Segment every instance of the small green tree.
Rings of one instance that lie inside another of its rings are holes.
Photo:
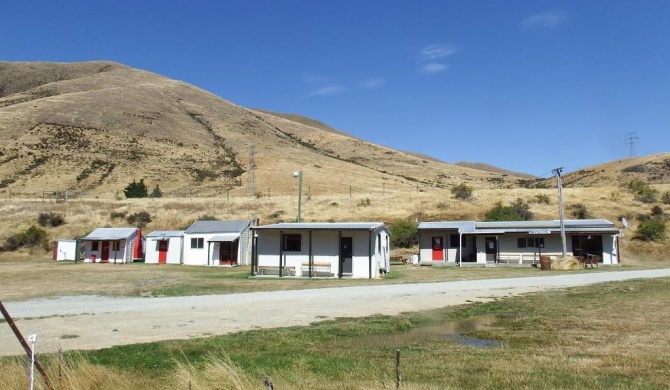
[[[502,202],[499,202],[485,214],[485,221],[509,221],[532,220],[533,214],[530,210],[530,206],[524,202],[519,198],[508,206],[502,205]]]
[[[458,199],[468,199],[472,196],[474,189],[473,187],[468,185],[464,183],[462,183],[450,189],[453,196]]]
[[[36,247],[41,247],[45,250],[49,250],[50,243],[48,233],[43,229],[33,226],[32,226],[27,229],[7,238],[1,249],[5,251],[14,251],[21,247],[31,248]]]
[[[152,191],[151,196],[153,198],[158,198],[162,197],[162,192],[160,189],[158,183]]]
[[[661,217],[652,217],[640,223],[633,238],[637,240],[650,241],[658,241],[664,239],[665,237],[666,221]]]
[[[128,198],[143,198],[148,197],[148,190],[146,185],[143,179],[139,179],[141,180],[137,183],[134,179],[132,183],[127,185],[123,191],[127,199]]]
[[[133,224],[139,228],[143,228],[149,223],[153,221],[149,213],[145,211],[138,212],[128,215],[126,219],[128,223]]]
[[[62,214],[58,214],[53,212],[47,213],[39,213],[37,221],[40,226],[44,227],[48,226],[55,227],[63,225],[65,222],[65,218]]]
[[[417,226],[414,222],[407,220],[400,220],[393,223],[390,227],[391,241],[392,247],[409,248],[418,244],[419,235]]]

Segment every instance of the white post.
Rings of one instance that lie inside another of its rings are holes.
[[[35,345],[37,336],[36,334],[32,334],[28,336],[28,340],[31,342],[31,357],[30,378],[30,390],[34,390],[34,380],[35,352]]]

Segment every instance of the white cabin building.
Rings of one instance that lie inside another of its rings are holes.
[[[152,264],[182,264],[183,241],[184,231],[154,231],[146,236],[145,263]]]
[[[257,219],[250,220],[226,221],[196,221],[183,233],[183,252],[182,263],[188,265],[248,265],[251,257],[251,246],[250,227],[257,225]]]

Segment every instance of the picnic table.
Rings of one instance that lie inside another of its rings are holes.
[[[405,257],[396,255],[394,256],[390,256],[390,261],[393,262],[399,262],[405,265],[409,262],[408,261]]]

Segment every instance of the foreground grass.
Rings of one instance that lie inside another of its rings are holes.
[[[7,301],[23,300],[32,298],[89,294],[111,296],[176,296],[237,293],[263,291],[403,283],[449,281],[554,275],[531,267],[510,267],[494,268],[472,267],[431,267],[407,265],[392,265],[392,272],[382,279],[333,279],[249,278],[250,267],[200,267],[177,265],[160,265],[139,263],[127,264],[101,264],[57,262],[47,259],[0,260],[0,299]],[[602,267],[599,271],[613,272],[648,267],[639,264],[631,265],[626,264],[622,267]],[[648,263],[657,266],[670,266],[670,262]],[[595,272],[592,270],[582,270],[577,272]]]
[[[85,385],[68,382],[68,388],[188,389],[190,384],[193,389],[262,389],[262,376],[268,376],[278,389],[369,389],[394,388],[395,350],[401,350],[401,368],[404,389],[490,389],[509,388],[532,389],[666,389],[670,379],[670,312],[666,308],[670,293],[670,278],[644,281],[628,281],[533,294],[494,301],[395,316],[375,316],[364,318],[346,318],[316,323],[310,326],[250,331],[217,337],[122,346],[101,350],[66,354],[73,378],[81,377]],[[460,344],[445,336],[448,331],[444,324],[464,319],[476,319],[483,315],[494,315],[495,321],[484,329],[462,328],[460,334],[500,342],[500,347],[477,348]],[[25,388],[25,358],[0,359],[0,389]],[[58,378],[56,359],[51,357],[50,370],[53,378]]]

